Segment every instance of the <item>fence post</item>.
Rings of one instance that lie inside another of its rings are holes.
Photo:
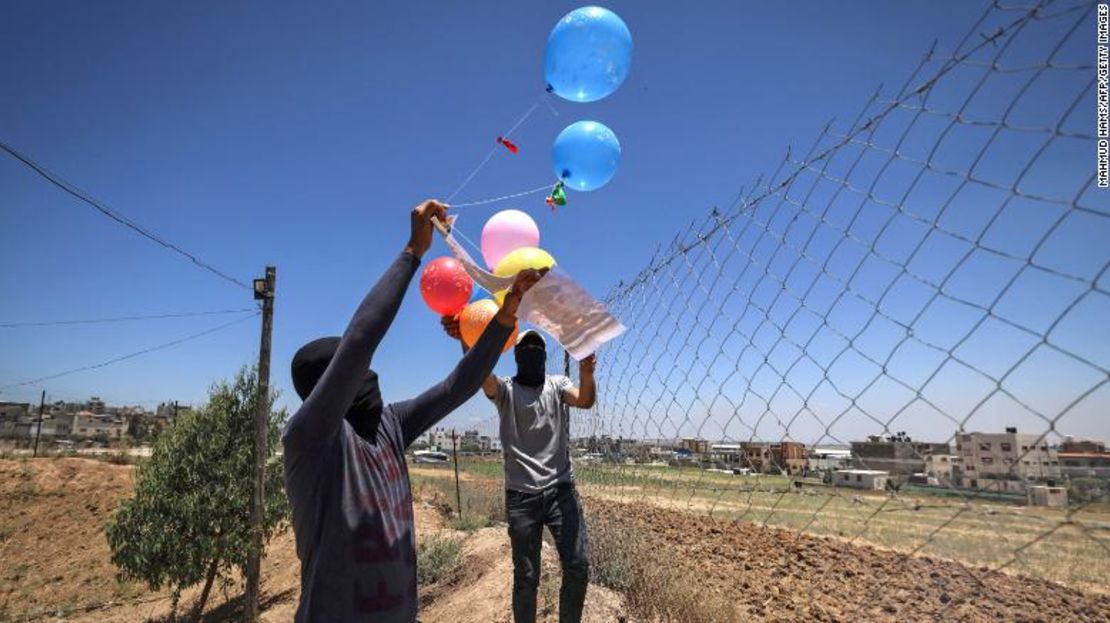
[[[37,457],[37,450],[42,426],[42,422],[44,414],[45,394],[45,390],[42,390],[40,402],[40,407],[38,415],[38,420],[33,451],[33,458]]]
[[[452,446],[454,463],[454,467],[456,491],[457,512],[460,520],[462,519],[461,498],[461,493],[458,466],[458,452],[456,431],[453,428],[452,433]]]

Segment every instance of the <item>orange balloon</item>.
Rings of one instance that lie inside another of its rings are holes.
[[[490,299],[482,299],[467,305],[459,315],[460,332],[463,342],[468,348],[473,346],[482,334],[488,324],[493,320],[499,309],[497,303]],[[519,328],[516,324],[502,351],[506,352],[514,346]]]

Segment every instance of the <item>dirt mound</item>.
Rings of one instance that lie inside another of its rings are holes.
[[[498,526],[477,531],[465,538],[462,564],[458,575],[443,584],[422,589],[422,604],[420,620],[424,623],[511,623],[512,566],[510,545],[506,528]],[[551,546],[545,542],[542,551],[542,577],[537,608],[537,621],[548,623],[558,622],[558,590],[560,573],[556,554]],[[619,595],[603,587],[592,585],[588,590],[583,619],[586,623],[612,623],[622,619],[624,610],[623,601]]]
[[[169,591],[151,592],[141,584],[117,582],[103,528],[122,500],[133,493],[134,467],[74,457],[26,460],[0,460],[0,601],[0,621],[63,620],[92,623],[130,623],[168,620],[172,607]],[[443,584],[421,588],[424,623],[484,623],[510,620],[512,569],[507,533],[504,526],[479,530],[469,535],[444,528],[441,504],[433,500],[417,500],[414,511],[418,540],[445,533],[464,540],[461,572]],[[282,623],[292,621],[299,595],[299,565],[291,529],[270,540],[262,568],[262,622]],[[228,586],[215,585],[203,620],[210,622],[240,620],[242,581],[235,577]],[[617,621],[622,606],[618,595],[599,587],[591,587],[587,602],[587,621],[597,623]],[[543,548],[547,597],[553,592],[556,603],[550,604],[541,597],[542,621],[557,621],[558,567],[550,547]],[[187,612],[201,592],[199,585],[184,592],[177,612]]]
[[[123,497],[129,495],[133,487],[133,472],[130,466],[115,465],[90,459],[66,458],[62,459],[0,460],[0,561],[0,619],[61,613],[65,614],[100,603],[135,598],[144,591],[139,587],[116,581],[103,526]]]
[[[983,569],[970,569],[957,563],[910,556],[859,545],[772,528],[651,507],[587,498],[586,506],[591,515],[599,514],[627,534],[637,535],[668,560],[689,572],[692,581],[719,594],[737,606],[736,620],[762,619],[812,621],[880,620],[919,621],[952,620],[999,620],[1022,621],[1047,620],[1110,621],[1110,597],[1084,593],[1043,581],[1017,577]]]

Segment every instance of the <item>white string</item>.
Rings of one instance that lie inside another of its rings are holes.
[[[478,165],[448,197],[445,202],[449,204],[453,198],[459,194],[489,162],[501,147],[496,145],[487,154]],[[526,121],[535,111],[539,107],[540,101],[546,101],[541,98],[541,100],[533,103],[522,117],[506,132],[501,135],[502,138],[506,139]],[[548,103],[548,108],[557,115],[552,107]]]
[[[469,174],[458,188],[447,197],[446,203],[450,204],[451,200],[468,185],[471,180],[478,174],[496,153],[498,147],[493,147],[476,168]]]
[[[455,209],[455,208],[475,206],[489,204],[529,195],[552,189],[553,184],[549,183],[539,187],[532,189],[498,197],[462,203],[449,204],[450,208]]]

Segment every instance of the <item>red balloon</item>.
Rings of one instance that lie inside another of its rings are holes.
[[[431,310],[442,316],[453,316],[459,313],[468,303],[473,290],[473,282],[460,262],[451,257],[442,257],[434,260],[427,265],[422,274],[420,284],[422,297]]]

